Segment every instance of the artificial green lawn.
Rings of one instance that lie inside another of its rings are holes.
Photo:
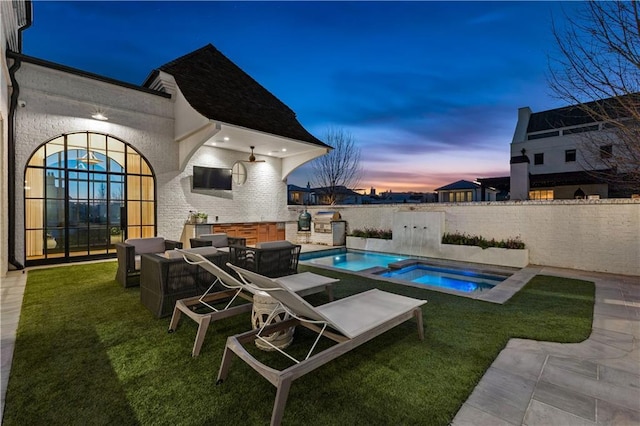
[[[224,385],[214,385],[227,336],[250,329],[250,313],[212,323],[199,358],[190,357],[196,330],[196,323],[184,318],[175,334],[167,334],[169,318],[156,319],[139,303],[139,289],[124,289],[114,281],[116,264],[112,262],[29,271],[3,418],[4,425],[142,425],[268,424],[276,389],[237,358]],[[447,425],[510,337],[562,342],[580,342],[590,335],[595,290],[593,283],[539,275],[503,306],[431,291],[301,266],[300,271],[308,270],[341,278],[334,292],[337,299],[373,287],[429,301],[423,308],[426,340],[419,342],[414,320],[405,323],[293,382],[282,424],[307,425],[383,425],[394,424]],[[293,350],[304,351],[313,336],[298,326]],[[281,355],[253,351],[279,368],[288,363]],[[314,304],[327,303],[326,294],[307,298]]]

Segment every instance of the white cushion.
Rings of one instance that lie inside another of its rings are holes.
[[[160,237],[152,237],[150,238],[138,238],[128,239],[124,242],[131,245],[135,246],[135,254],[152,253],[161,253],[165,251],[164,238]]]
[[[292,243],[286,240],[282,240],[278,241],[273,241],[260,243],[256,244],[256,248],[280,248],[289,247],[293,245]]]
[[[182,258],[183,256],[179,251],[175,250],[168,250],[164,252],[164,257],[171,259]]]

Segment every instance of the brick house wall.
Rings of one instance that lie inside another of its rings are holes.
[[[247,164],[247,180],[241,187],[234,184],[233,191],[213,191],[205,195],[191,192],[191,177],[193,164],[211,167],[231,167],[235,161],[247,158],[244,153],[204,146],[195,153],[183,171],[178,168],[178,143],[174,141],[174,109],[173,100],[142,91],[30,63],[24,61],[16,76],[20,85],[20,99],[25,101],[26,107],[17,109],[16,118],[16,196],[16,259],[24,264],[24,203],[23,176],[28,159],[40,145],[62,134],[83,131],[105,133],[130,144],[144,156],[153,169],[156,179],[157,235],[178,240],[189,211],[197,210],[209,213],[211,221],[217,215],[220,221],[241,221],[275,220],[286,214],[286,183],[281,180],[281,159],[267,158],[265,163]],[[109,121],[96,121],[89,116],[98,109],[106,113]]]

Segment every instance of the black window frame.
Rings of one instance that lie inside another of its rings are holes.
[[[544,153],[534,153],[534,165],[543,165],[544,163]]]
[[[565,151],[565,163],[571,162],[575,162],[576,160],[576,149],[568,149],[566,150]]]
[[[599,147],[600,157],[602,159],[608,159],[612,157],[613,155],[613,145],[611,144],[606,144],[608,145],[603,145]]]

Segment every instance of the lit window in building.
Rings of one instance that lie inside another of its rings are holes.
[[[544,189],[542,190],[533,190],[529,191],[529,199],[534,200],[553,200],[554,198],[554,190],[550,189]]]

